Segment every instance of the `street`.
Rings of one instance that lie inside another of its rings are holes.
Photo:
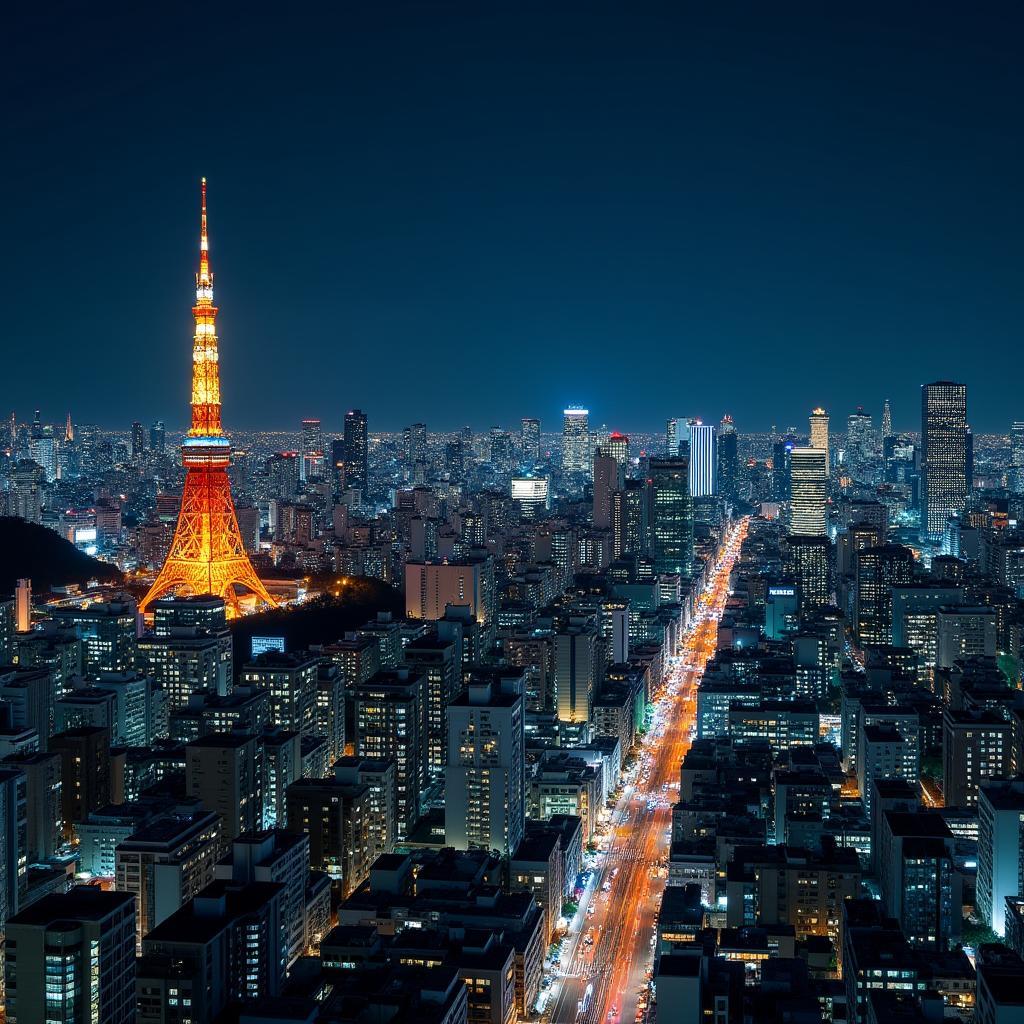
[[[718,622],[728,598],[730,574],[747,531],[746,518],[733,528],[702,597],[696,619],[682,641],[681,650],[655,700],[654,720],[612,815],[610,829],[600,840],[602,849],[593,883],[588,886],[563,947],[561,975],[556,981],[543,1017],[555,1023],[574,1022],[581,1024],[631,1024],[645,1015],[658,909],[666,883],[673,803],[678,800],[679,766],[690,743],[695,713],[696,689],[707,661],[715,652]]]

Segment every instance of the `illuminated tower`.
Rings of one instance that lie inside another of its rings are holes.
[[[809,418],[810,437],[809,447],[824,450],[825,454],[826,474],[830,465],[829,458],[829,416],[823,408],[818,407],[813,410]]]
[[[690,449],[689,474],[690,493],[692,497],[704,497],[714,495],[717,491],[717,441],[715,427],[711,424],[703,424],[700,419],[690,421],[689,428],[689,445]]]
[[[562,470],[564,475],[589,473],[590,468],[591,456],[588,410],[578,407],[571,407],[564,410],[562,452]]]
[[[193,347],[192,414],[191,427],[182,445],[182,460],[186,476],[179,517],[170,551],[157,578],[139,608],[144,611],[156,597],[175,590],[223,597],[233,615],[239,613],[236,586],[245,587],[270,606],[275,604],[255,572],[246,553],[232,501],[227,470],[231,460],[231,444],[222,431],[217,339],[215,325],[217,309],[213,304],[213,277],[209,263],[207,225],[206,178],[202,180],[200,267],[196,279],[195,330]]]
[[[921,470],[921,533],[935,538],[942,535],[949,517],[963,514],[970,485],[968,471],[969,429],[966,418],[966,385],[946,381],[922,385]]]

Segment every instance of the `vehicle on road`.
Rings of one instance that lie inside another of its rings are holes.
[[[593,995],[593,985],[591,982],[587,987],[583,997],[578,1002],[577,1013],[577,1017],[580,1017],[584,1015],[588,1009]]]

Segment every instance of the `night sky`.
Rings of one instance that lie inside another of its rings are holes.
[[[208,176],[226,426],[292,428],[302,416],[320,416],[332,432],[352,405],[368,411],[371,429],[511,425],[527,414],[558,430],[564,404],[588,404],[594,422],[628,430],[659,429],[668,415],[734,416],[741,431],[796,424],[819,402],[839,421],[861,403],[879,419],[883,397],[891,397],[896,429],[917,429],[920,383],[945,376],[966,382],[974,430],[1002,430],[1023,414],[1022,377],[1024,8],[1021,4],[555,3],[393,4],[372,0],[314,18],[306,5],[274,5],[274,15],[178,4],[168,16],[145,5],[53,4],[47,14],[7,12],[3,61],[9,112],[5,115],[2,410],[121,427],[162,417],[172,430],[187,423],[193,275],[198,255],[198,177]]]

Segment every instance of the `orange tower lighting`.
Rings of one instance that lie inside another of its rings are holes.
[[[240,614],[236,586],[245,587],[269,606],[276,604],[257,575],[244,548],[231,495],[227,471],[231,460],[231,445],[222,430],[218,346],[215,326],[217,309],[213,304],[213,276],[209,263],[206,178],[201,179],[201,230],[199,271],[196,276],[196,302],[193,308],[195,327],[192,358],[191,427],[182,446],[182,460],[186,475],[181,507],[171,548],[155,582],[139,607],[143,613],[154,599],[173,591],[222,596],[232,616]]]

